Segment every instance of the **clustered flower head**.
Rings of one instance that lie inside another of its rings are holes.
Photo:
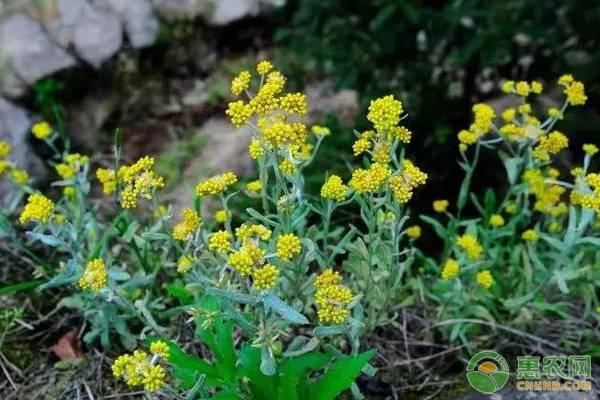
[[[220,254],[225,254],[229,251],[231,244],[231,240],[232,238],[230,233],[223,230],[221,230],[214,233],[210,236],[209,243],[209,249],[216,252]]]
[[[151,392],[155,392],[161,389],[166,380],[166,372],[163,366],[157,363],[158,358],[152,357],[147,353],[143,351],[138,350],[131,354],[125,354],[118,357],[114,362],[112,366],[113,376],[117,378],[123,378],[128,386],[132,387],[143,386],[144,390]],[[164,351],[164,347],[155,345],[155,350]],[[160,357],[159,353],[155,353],[156,356]]]
[[[186,208],[181,212],[182,219],[179,223],[174,226],[173,231],[173,238],[177,240],[188,240],[198,229],[201,225],[202,221],[197,211],[190,208]]]
[[[474,105],[472,109],[474,116],[473,122],[468,130],[462,130],[457,134],[459,142],[463,146],[461,150],[465,150],[467,146],[475,143],[492,129],[493,121],[496,116],[494,109],[488,105],[483,103],[479,103]]]
[[[322,198],[329,200],[338,201],[343,201],[347,197],[348,187],[343,182],[341,178],[337,175],[331,175],[326,181],[321,188],[320,194]]]
[[[459,274],[460,270],[460,266],[458,262],[454,259],[448,259],[444,265],[441,275],[443,280],[450,280],[454,278]]]
[[[22,186],[27,184],[29,181],[29,176],[27,172],[17,167],[13,162],[6,160],[6,159],[10,154],[12,150],[11,146],[8,142],[4,141],[0,141],[0,177],[6,174],[10,176],[15,183]]]
[[[19,218],[19,222],[22,224],[32,221],[44,224],[48,222],[54,210],[54,203],[49,199],[40,193],[36,193],[28,196],[27,202]]]
[[[44,121],[42,121],[33,125],[32,129],[32,133],[36,138],[41,140],[46,139],[52,135],[54,131],[53,129],[48,122]]]
[[[144,198],[151,201],[154,190],[164,188],[164,179],[156,174],[152,171],[155,161],[153,157],[145,156],[130,165],[121,166],[117,172],[109,169],[99,168],[96,172],[96,176],[103,186],[103,193],[108,194],[113,193],[117,188],[117,184],[123,185],[120,195],[120,203],[123,208],[136,208],[139,198]]]
[[[522,176],[523,183],[526,183],[529,191],[535,197],[534,208],[536,211],[556,217],[563,215],[567,212],[567,206],[565,202],[561,201],[561,197],[566,190],[563,186],[556,184],[548,183],[546,179],[555,179],[558,175],[558,171],[551,168],[545,171],[535,168],[525,170]]]
[[[457,245],[464,250],[469,260],[474,261],[478,260],[482,257],[483,253],[483,248],[479,242],[476,236],[469,234],[465,234],[458,237],[456,241]]]
[[[544,135],[539,138],[539,142],[533,151],[533,156],[537,159],[541,161],[549,161],[551,156],[557,154],[562,150],[568,147],[568,139],[562,132],[554,131],[546,135]]]
[[[204,181],[197,184],[196,188],[196,192],[198,196],[203,197],[211,195],[219,195],[225,192],[229,187],[237,182],[237,176],[232,172],[227,172],[222,174],[214,176]]]
[[[587,97],[585,93],[585,88],[583,83],[579,81],[574,80],[573,76],[569,74],[565,74],[560,77],[558,81],[558,84],[564,87],[564,93],[567,97],[567,103],[574,106],[583,105],[587,102]]]
[[[494,214],[490,216],[490,218],[489,222],[492,227],[502,227],[505,223],[505,221],[501,214]]]
[[[576,182],[576,189],[571,192],[571,203],[586,208],[593,210],[598,213],[600,213],[600,173],[590,173],[583,177],[579,177]]]
[[[484,287],[485,289],[489,289],[494,283],[494,279],[490,271],[488,270],[485,270],[478,272],[476,276],[476,282],[480,285]]]
[[[341,324],[345,322],[349,315],[349,311],[347,307],[351,302],[353,297],[351,290],[341,284],[342,278],[338,271],[329,268],[316,277],[315,284],[316,291],[315,295],[315,299],[319,321],[324,324]]]
[[[268,290],[272,289],[276,284],[277,280],[279,276],[279,270],[276,266],[267,263],[260,267],[255,270],[252,275],[253,285],[256,289],[261,291]]]
[[[291,233],[280,235],[277,239],[276,247],[277,249],[277,255],[280,260],[288,261],[299,254],[302,250],[302,241],[295,235]]]
[[[105,265],[104,261],[100,258],[96,258],[91,260],[87,263],[86,268],[83,274],[79,280],[78,284],[81,289],[88,289],[94,291],[98,291],[105,287],[108,280],[108,276]]]
[[[531,229],[527,229],[529,230],[524,231],[521,236],[522,239],[527,241],[534,242],[538,240],[539,239],[539,235],[538,234],[535,230]]]
[[[448,200],[443,199],[441,200],[435,200],[433,203],[433,207],[434,211],[438,213],[442,213],[446,212],[449,205],[449,204]]]
[[[217,210],[214,214],[214,221],[217,223],[222,224],[228,221],[231,217],[230,212],[224,209],[219,209],[221,210]]]
[[[414,239],[418,239],[421,235],[421,231],[422,233],[421,227],[418,225],[415,225],[411,226],[406,229],[406,233],[408,237]]]

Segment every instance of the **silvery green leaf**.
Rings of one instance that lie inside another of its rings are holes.
[[[346,332],[346,327],[343,325],[333,325],[329,326],[319,326],[314,329],[314,334],[318,337],[322,337],[342,334]]]
[[[291,346],[296,344],[293,342],[283,354],[284,357],[294,357],[309,352],[313,350],[318,346],[319,342],[318,338],[314,337],[307,341],[305,337],[298,337],[294,339],[304,339],[305,343],[298,348],[294,348]]]
[[[563,243],[555,238],[552,237],[544,233],[540,233],[540,237],[549,244],[557,250],[560,251],[564,250],[563,249]]]
[[[124,271],[116,269],[111,269],[109,273],[110,278],[115,281],[125,281],[131,279],[131,275],[128,273]]]
[[[59,301],[58,305],[57,303],[57,308],[64,307],[82,310],[86,309],[83,301],[81,297],[77,296],[68,296],[70,297],[65,297]]]
[[[247,208],[246,211],[249,215],[266,225],[269,225],[275,227],[278,225],[277,223],[264,216],[254,209],[252,208]]]
[[[126,242],[130,242],[133,238],[134,235],[139,227],[139,223],[135,221],[130,224],[125,232],[122,237]]]
[[[264,305],[274,311],[287,321],[298,324],[308,324],[309,322],[306,317],[296,310],[290,306],[277,296],[269,292],[262,296],[262,301]]]
[[[517,180],[521,162],[522,162],[521,158],[517,157],[512,157],[510,158],[505,158],[502,160],[505,168],[507,172],[507,176],[510,184],[513,185]]]
[[[588,237],[583,237],[576,242],[579,244],[589,244],[593,245],[600,246],[600,238]]]
[[[211,294],[216,296],[236,303],[251,304],[256,304],[259,302],[259,298],[256,296],[248,295],[244,294],[216,288],[207,288],[207,294]]]
[[[559,270],[555,270],[554,273],[554,277],[561,292],[567,294],[569,293],[569,290],[567,286],[564,274]]]
[[[148,240],[169,240],[169,235],[165,234],[166,233],[154,232],[145,232],[142,234],[142,238]]]
[[[275,374],[276,370],[275,360],[274,359],[271,350],[265,346],[261,348],[261,361],[260,370],[264,375],[271,376]]]
[[[56,237],[52,235],[45,234],[33,232],[26,232],[26,234],[34,240],[39,241],[46,245],[53,247],[57,247],[61,244],[60,240]]]
[[[57,275],[46,283],[39,286],[38,289],[40,291],[50,288],[60,286],[71,283],[75,282],[79,278],[80,272],[75,261],[71,259],[67,264],[64,270]]]

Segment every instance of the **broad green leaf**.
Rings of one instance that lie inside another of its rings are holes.
[[[374,349],[355,356],[348,356],[339,360],[330,368],[326,372],[319,380],[311,385],[311,390],[314,400],[333,400],[344,391],[349,389],[354,380],[358,377],[361,371],[375,353]]]

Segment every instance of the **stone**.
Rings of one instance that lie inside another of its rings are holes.
[[[248,16],[254,16],[258,14],[260,10],[260,4],[259,0],[218,0],[212,2],[212,7],[210,7],[208,12],[204,15],[208,23],[214,25],[225,25]]]
[[[308,85],[305,90],[309,107],[309,115],[312,121],[321,121],[326,115],[334,115],[343,123],[347,125],[351,125],[359,110],[359,101],[358,94],[355,90],[344,89],[339,91],[335,91],[329,82],[319,82]]]
[[[202,0],[152,0],[152,3],[157,13],[166,18],[171,19],[193,19],[210,9],[212,1]]]
[[[27,16],[20,14],[13,14],[0,21],[0,59],[4,60],[11,69],[14,75],[29,85],[33,85],[37,80],[61,70],[75,65],[76,60],[62,48],[48,39],[39,23]]]
[[[159,22],[154,13],[151,4],[146,0],[106,0],[111,10],[119,16],[125,29],[129,41],[134,48],[141,48],[149,46],[155,42],[159,29]]]
[[[79,57],[86,62],[97,68],[105,61],[115,54],[121,47],[123,39],[123,30],[119,16],[106,9],[95,7],[85,0],[57,0],[57,10],[56,17],[45,22],[47,29],[57,42],[66,48],[72,46]]]

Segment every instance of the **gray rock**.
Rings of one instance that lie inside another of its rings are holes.
[[[321,120],[328,115],[335,115],[343,124],[351,125],[359,109],[359,101],[357,91],[347,89],[335,91],[330,82],[325,81],[308,85],[305,90],[309,107],[309,115],[312,120],[317,121]]]
[[[30,85],[34,84],[37,80],[63,69],[73,66],[76,61],[65,50],[50,41],[44,32],[41,25],[36,21],[22,14],[14,14],[0,21],[0,58],[5,60],[15,75]]]
[[[39,177],[43,175],[44,167],[42,162],[32,151],[28,142],[28,138],[31,124],[31,120],[26,111],[13,103],[1,97],[0,98],[0,140],[4,140],[11,144],[12,150],[9,159],[15,163],[18,167],[26,169],[31,177]]]
[[[208,23],[214,25],[225,25],[248,16],[254,16],[258,14],[260,10],[260,0],[217,0],[212,2],[212,7],[209,8],[209,12],[204,15]]]
[[[183,18],[192,19],[211,10],[212,0],[151,0],[156,11],[163,17],[170,19],[178,19]]]
[[[138,48],[150,46],[155,42],[159,28],[159,22],[153,12],[151,4],[146,0],[106,0],[109,6],[120,18],[124,26],[129,41],[133,47]]]
[[[117,52],[122,45],[123,35],[123,30],[119,16],[106,9],[95,7],[85,0],[57,0],[57,17],[46,21],[45,25],[56,41],[64,47],[72,46],[80,58],[97,68],[105,61]]]

